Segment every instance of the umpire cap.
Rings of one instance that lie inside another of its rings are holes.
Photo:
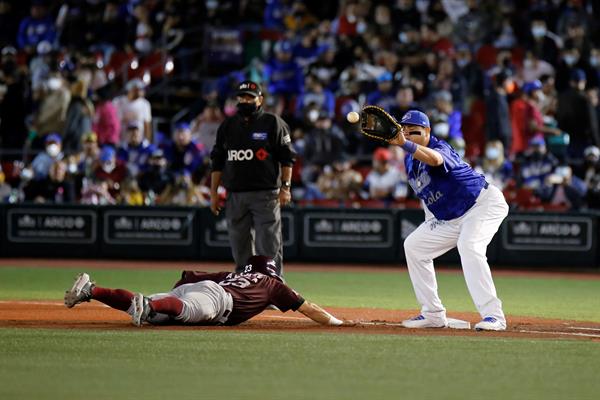
[[[246,265],[244,269],[244,273],[260,273],[269,276],[278,280],[283,283],[283,279],[277,274],[277,267],[274,260],[268,257],[260,255],[256,255],[249,258]]]

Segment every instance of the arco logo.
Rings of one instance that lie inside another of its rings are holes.
[[[260,148],[260,149],[256,151],[256,158],[261,161],[263,161],[267,158],[269,154],[268,153],[264,148]]]
[[[251,149],[247,149],[243,150],[228,150],[228,161],[248,161],[253,159],[254,157],[254,153]]]

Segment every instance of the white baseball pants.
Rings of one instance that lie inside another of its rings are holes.
[[[428,319],[446,322],[446,311],[439,297],[433,260],[455,247],[458,248],[465,280],[474,304],[482,317],[494,317],[505,324],[505,317],[502,308],[502,303],[497,295],[486,255],[487,247],[508,213],[508,206],[501,191],[491,184],[487,189],[483,189],[477,199],[475,205],[461,217],[448,221],[439,221],[426,209],[426,220],[405,239],[404,246],[409,273],[417,299],[421,306],[421,314]]]

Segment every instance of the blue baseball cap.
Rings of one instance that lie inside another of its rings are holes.
[[[178,122],[175,126],[175,130],[189,130],[191,127],[191,125],[187,122]]]
[[[542,89],[542,85],[541,81],[537,80],[533,80],[535,81],[527,82],[523,85],[522,90],[524,93],[528,95],[532,93],[533,91]]]
[[[393,80],[393,78],[392,74],[388,71],[385,72],[377,77],[377,83],[388,82]]]
[[[111,146],[104,146],[101,151],[99,158],[101,162],[105,162],[110,161],[115,157],[116,153],[115,149]]]
[[[62,139],[60,135],[56,133],[51,133],[47,135],[45,139],[45,143],[51,143],[49,142],[57,143],[61,143],[62,141]]]
[[[426,114],[417,110],[410,110],[405,113],[400,122],[400,124],[405,125],[414,125],[423,127],[430,128],[430,123],[428,118]]]
[[[541,136],[537,135],[539,136],[534,136],[534,137],[530,139],[529,144],[531,146],[545,146],[545,140],[543,136]]]

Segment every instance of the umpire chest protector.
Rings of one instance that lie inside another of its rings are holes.
[[[235,115],[225,120],[219,128],[215,145],[211,154],[213,166],[213,171],[223,171],[222,180],[224,185],[228,190],[234,192],[278,189],[280,179],[280,165],[289,166],[293,164],[295,155],[291,147],[291,140],[287,124],[278,116],[260,110],[247,120],[239,115]]]

